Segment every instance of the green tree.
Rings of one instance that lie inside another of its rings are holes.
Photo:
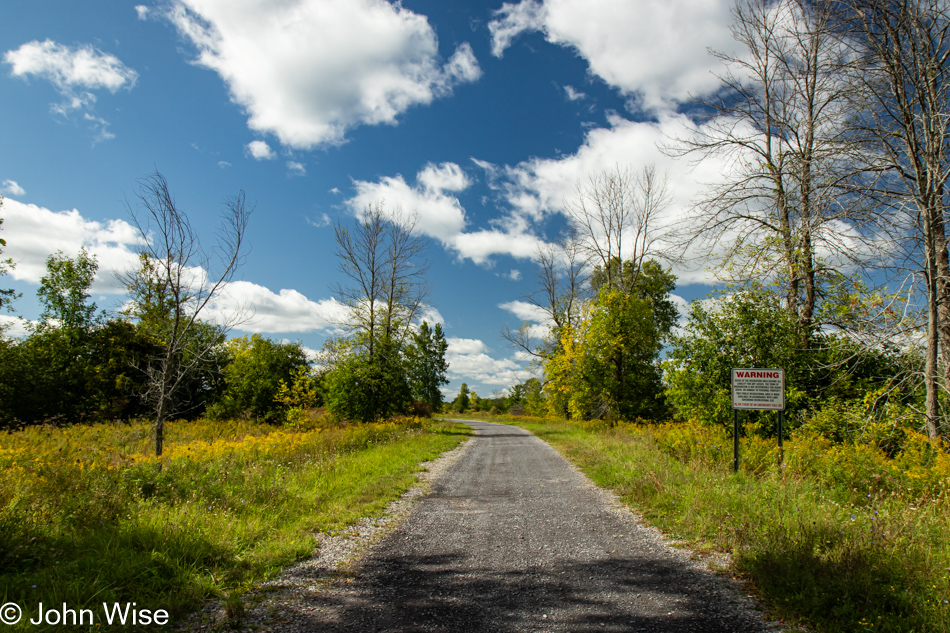
[[[229,418],[248,417],[259,420],[272,421],[280,419],[283,413],[277,398],[282,383],[292,383],[299,370],[308,367],[306,354],[299,343],[277,343],[258,334],[229,340],[224,346],[226,362],[223,372],[224,389],[207,411],[210,415],[217,418]]]
[[[373,420],[408,411],[412,402],[406,355],[415,321],[428,290],[424,277],[428,266],[421,256],[426,243],[412,223],[377,206],[368,208],[352,229],[341,225],[335,227],[338,261],[346,282],[335,287],[335,291],[347,308],[347,315],[342,324],[348,332],[347,351],[328,374],[326,384],[326,404],[331,413],[352,419]]]
[[[611,261],[615,271],[612,284],[598,283],[608,277],[598,268],[591,279],[600,292],[576,327],[562,329],[559,350],[544,364],[550,407],[553,413],[585,419],[594,418],[626,419],[655,418],[664,414],[663,389],[658,361],[659,355],[676,320],[677,309],[668,296],[675,286],[675,277],[653,260],[647,260],[639,266],[621,266],[618,261]]]
[[[43,308],[40,327],[48,328],[55,322],[57,328],[69,333],[90,332],[97,323],[96,304],[90,301],[90,289],[98,269],[98,264],[94,256],[90,256],[83,246],[75,260],[67,257],[60,251],[48,257],[46,263],[47,272],[42,278],[37,294]]]
[[[424,320],[417,332],[413,332],[413,344],[406,348],[407,367],[412,395],[415,399],[427,403],[434,412],[440,411],[443,403],[443,397],[440,388],[449,382],[446,376],[448,365],[445,358],[448,346],[441,325],[437,323],[432,329]]]
[[[470,401],[470,392],[466,383],[462,383],[458,394],[452,404],[452,410],[458,413],[462,413],[469,409]]]

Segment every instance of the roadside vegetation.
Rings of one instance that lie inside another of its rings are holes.
[[[91,608],[101,622],[101,603],[136,602],[139,608],[166,609],[174,622],[209,598],[225,598],[238,605],[241,592],[277,573],[282,567],[315,553],[315,534],[341,530],[361,517],[375,515],[415,482],[420,463],[454,447],[468,435],[465,426],[407,418],[382,423],[289,427],[243,421],[179,421],[167,423],[164,456],[154,457],[150,423],[76,425],[65,428],[38,426],[0,436],[0,602],[18,602],[25,612],[17,631],[38,628],[27,624],[41,600],[47,608],[65,603],[72,609]]]
[[[785,444],[785,467],[777,467],[777,442],[752,436],[741,441],[741,472],[732,474],[732,441],[728,433],[714,427],[683,423],[610,425],[601,421],[577,422],[527,416],[511,417],[474,415],[480,418],[509,423],[528,429],[551,444],[586,473],[597,485],[610,489],[669,537],[703,553],[728,552],[732,562],[720,568],[741,579],[764,601],[772,617],[822,633],[862,631],[922,632],[950,632],[950,541],[945,537],[950,526],[950,499],[947,492],[950,457],[924,435],[910,434],[899,457],[891,457],[872,443],[834,444],[820,435],[803,433]]]

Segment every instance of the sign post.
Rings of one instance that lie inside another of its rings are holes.
[[[739,432],[738,413],[740,409],[749,410],[774,410],[778,412],[778,428],[779,466],[783,461],[782,417],[785,406],[785,392],[784,369],[764,369],[752,368],[746,369],[732,368],[731,375],[732,406],[734,411],[734,472],[738,472],[739,460]]]

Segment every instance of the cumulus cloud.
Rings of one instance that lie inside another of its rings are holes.
[[[83,246],[96,258],[100,267],[92,288],[95,293],[120,293],[125,291],[114,278],[114,273],[128,271],[137,265],[136,247],[140,245],[141,239],[136,229],[124,220],[113,220],[101,222],[86,219],[75,209],[56,212],[34,205],[8,199],[3,204],[3,235],[7,242],[4,253],[15,261],[16,267],[9,273],[17,280],[38,283],[46,271],[45,263],[48,256],[59,251],[73,258]]]
[[[112,93],[124,88],[132,89],[138,77],[136,71],[124,65],[118,58],[87,45],[75,47],[69,47],[48,39],[42,42],[32,41],[4,54],[4,62],[11,66],[11,75],[23,78],[34,76],[49,81],[63,98],[62,102],[51,105],[52,111],[65,116],[74,111],[81,112],[85,120],[98,130],[100,139],[112,138],[106,130],[107,121],[91,113],[97,97],[91,91],[105,89]]]
[[[294,161],[287,161],[286,165],[290,175],[297,176],[305,176],[307,172],[305,167],[302,163]]]
[[[489,349],[481,340],[447,337],[448,349],[446,355],[449,377],[456,380],[462,380],[483,385],[508,386],[518,383],[531,376],[525,368],[524,362],[513,358],[494,359],[489,353]]]
[[[283,289],[276,293],[266,287],[246,281],[238,281],[227,284],[209,307],[208,318],[220,322],[227,322],[237,315],[244,315],[244,320],[235,326],[236,330],[252,333],[285,333],[326,332],[333,331],[346,316],[347,308],[333,298],[316,301],[311,300],[297,290]]]
[[[504,255],[529,259],[535,258],[543,240],[529,233],[526,224],[511,218],[499,218],[495,227],[466,232],[467,220],[465,211],[455,194],[469,188],[471,180],[458,164],[452,163],[433,164],[429,163],[417,174],[414,185],[410,185],[401,175],[381,178],[378,182],[354,181],[356,195],[346,201],[347,206],[357,215],[370,206],[384,201],[389,209],[399,209],[402,214],[414,218],[417,228],[424,234],[440,241],[445,247],[478,264],[488,264],[493,256]]]
[[[523,0],[516,3],[505,3],[495,14],[495,19],[489,24],[493,55],[500,57],[518,35],[527,31],[541,32],[549,42],[572,48],[588,62],[591,72],[626,94],[641,97],[643,107],[651,109],[665,108],[673,101],[682,101],[695,94],[715,89],[719,83],[711,73],[719,63],[707,53],[708,49],[729,50],[734,46],[730,32],[732,0],[666,0],[662,2],[632,2],[624,0]]]
[[[143,21],[148,19],[150,13],[150,9],[144,5],[137,5],[134,7],[137,14],[138,19]]]
[[[266,142],[261,140],[250,141],[246,146],[246,153],[256,160],[272,160],[276,158],[276,154]]]
[[[585,93],[578,91],[570,85],[565,85],[564,88],[566,97],[571,101],[576,101],[585,99],[587,96]]]
[[[427,103],[450,94],[457,84],[474,81],[482,74],[470,45],[461,43],[447,62],[441,65],[437,37],[426,18],[399,5],[380,0],[285,0],[275,3],[247,2],[236,3],[229,0],[176,0],[168,15],[179,30],[198,50],[196,63],[218,73],[230,89],[232,100],[245,109],[251,130],[275,135],[285,146],[302,149],[344,142],[345,131],[359,125],[395,124],[398,116],[414,105]]]
[[[464,230],[466,223],[466,215],[457,197],[446,194],[464,190],[471,182],[458,165],[451,163],[444,163],[438,166],[430,164],[417,174],[415,186],[409,185],[402,176],[384,177],[377,182],[355,181],[356,195],[345,202],[354,213],[359,214],[367,208],[383,201],[389,209],[397,209],[414,217],[418,229],[426,235],[446,243],[450,242]]]
[[[26,194],[26,192],[15,180],[4,180],[2,183],[2,193],[6,195],[15,196],[22,196]]]

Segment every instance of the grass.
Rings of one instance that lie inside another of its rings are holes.
[[[111,628],[102,623],[102,604],[135,602],[138,608],[167,610],[173,624],[208,599],[225,597],[231,611],[238,610],[240,592],[278,572],[282,567],[314,553],[316,533],[337,531],[363,517],[376,514],[415,482],[419,464],[459,444],[470,432],[463,425],[415,420],[324,429],[301,430],[246,423],[177,422],[166,425],[166,447],[161,466],[149,452],[148,424],[121,424],[29,429],[0,436],[0,604],[15,602],[23,608],[23,618],[10,631],[54,627],[29,625],[42,601],[46,609],[66,603],[73,610],[92,609],[99,631]]]
[[[614,427],[518,418],[506,420],[536,433],[576,464],[597,484],[613,490],[669,536],[684,540],[695,549],[731,552],[734,572],[769,605],[772,617],[825,632],[874,631],[932,633],[950,632],[950,503],[946,488],[949,471],[946,455],[925,441],[892,460],[870,446],[834,446],[813,436],[785,443],[785,468],[776,467],[777,449],[769,442],[755,439],[743,440],[741,473],[733,474],[731,437],[718,430],[678,424]]]

